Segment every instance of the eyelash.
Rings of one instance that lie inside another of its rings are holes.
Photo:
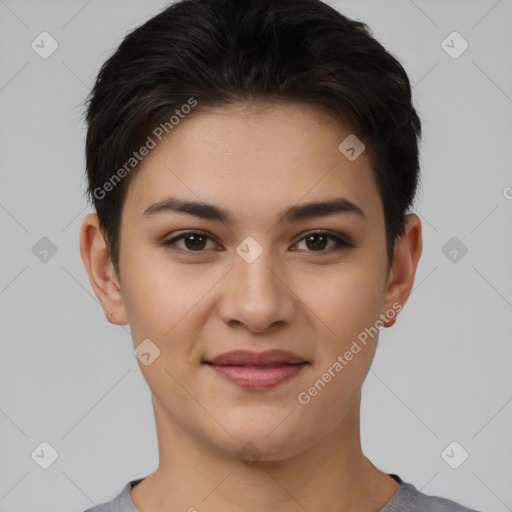
[[[316,251],[308,250],[306,252],[322,254],[336,252],[338,252],[342,250],[356,247],[354,244],[341,237],[326,231],[312,231],[304,234],[302,238],[295,243],[301,242],[311,235],[326,235],[337,243],[337,247],[333,248]],[[212,240],[213,240],[208,234],[198,231],[187,231],[189,232],[184,232],[177,236],[162,242],[162,245],[174,252],[190,255],[195,253],[199,254],[204,253],[207,249],[197,250],[197,251],[179,248],[176,244],[180,241],[191,235],[200,235]]]

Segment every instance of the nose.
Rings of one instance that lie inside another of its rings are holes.
[[[238,327],[242,326],[254,333],[263,333],[282,325],[290,323],[296,311],[297,299],[289,285],[284,265],[272,257],[270,250],[265,249],[252,263],[237,254],[234,255],[234,267],[229,273],[223,284],[224,288],[219,308],[219,313],[223,321],[231,327]]]

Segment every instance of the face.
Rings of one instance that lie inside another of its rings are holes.
[[[234,454],[247,443],[253,443],[268,461],[290,457],[340,429],[362,386],[375,352],[379,319],[396,317],[395,297],[387,293],[388,274],[383,207],[367,150],[351,162],[337,147],[351,132],[311,106],[289,104],[257,112],[238,106],[188,117],[149,154],[130,184],[123,208],[120,241],[120,292],[122,299],[113,316],[130,324],[135,348],[145,339],[150,365],[139,364],[162,418],[212,447]],[[260,354],[273,349],[288,351],[297,357],[295,364],[279,353],[273,369],[260,368],[265,361],[246,360],[243,366],[210,365],[217,356],[239,350]],[[179,211],[167,200],[171,199],[211,205],[216,209]],[[338,201],[336,208],[305,208],[308,204]]]

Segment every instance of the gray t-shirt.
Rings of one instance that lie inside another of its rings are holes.
[[[400,485],[396,492],[380,512],[479,512],[474,509],[467,508],[451,500],[439,497],[426,495],[420,492],[411,484],[402,481],[398,475],[390,474]],[[118,495],[110,503],[104,503],[88,509],[84,512],[141,512],[135,506],[131,499],[130,490],[143,479],[142,478],[128,482]]]

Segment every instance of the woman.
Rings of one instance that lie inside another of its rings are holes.
[[[362,453],[359,431],[361,388],[374,356],[380,328],[392,326],[410,294],[422,248],[420,219],[410,212],[419,178],[418,145],[422,127],[412,104],[408,77],[399,62],[371,37],[365,24],[348,19],[319,0],[280,1],[184,0],[169,7],[129,34],[102,68],[88,102],[86,157],[89,195],[96,212],[83,219],[80,249],[91,283],[111,323],[130,325],[139,366],[151,391],[159,444],[159,466],[151,475],[128,482],[114,500],[89,510],[160,512],[172,510],[225,511],[467,511],[471,510],[444,498],[426,496],[398,476],[378,470]]]

